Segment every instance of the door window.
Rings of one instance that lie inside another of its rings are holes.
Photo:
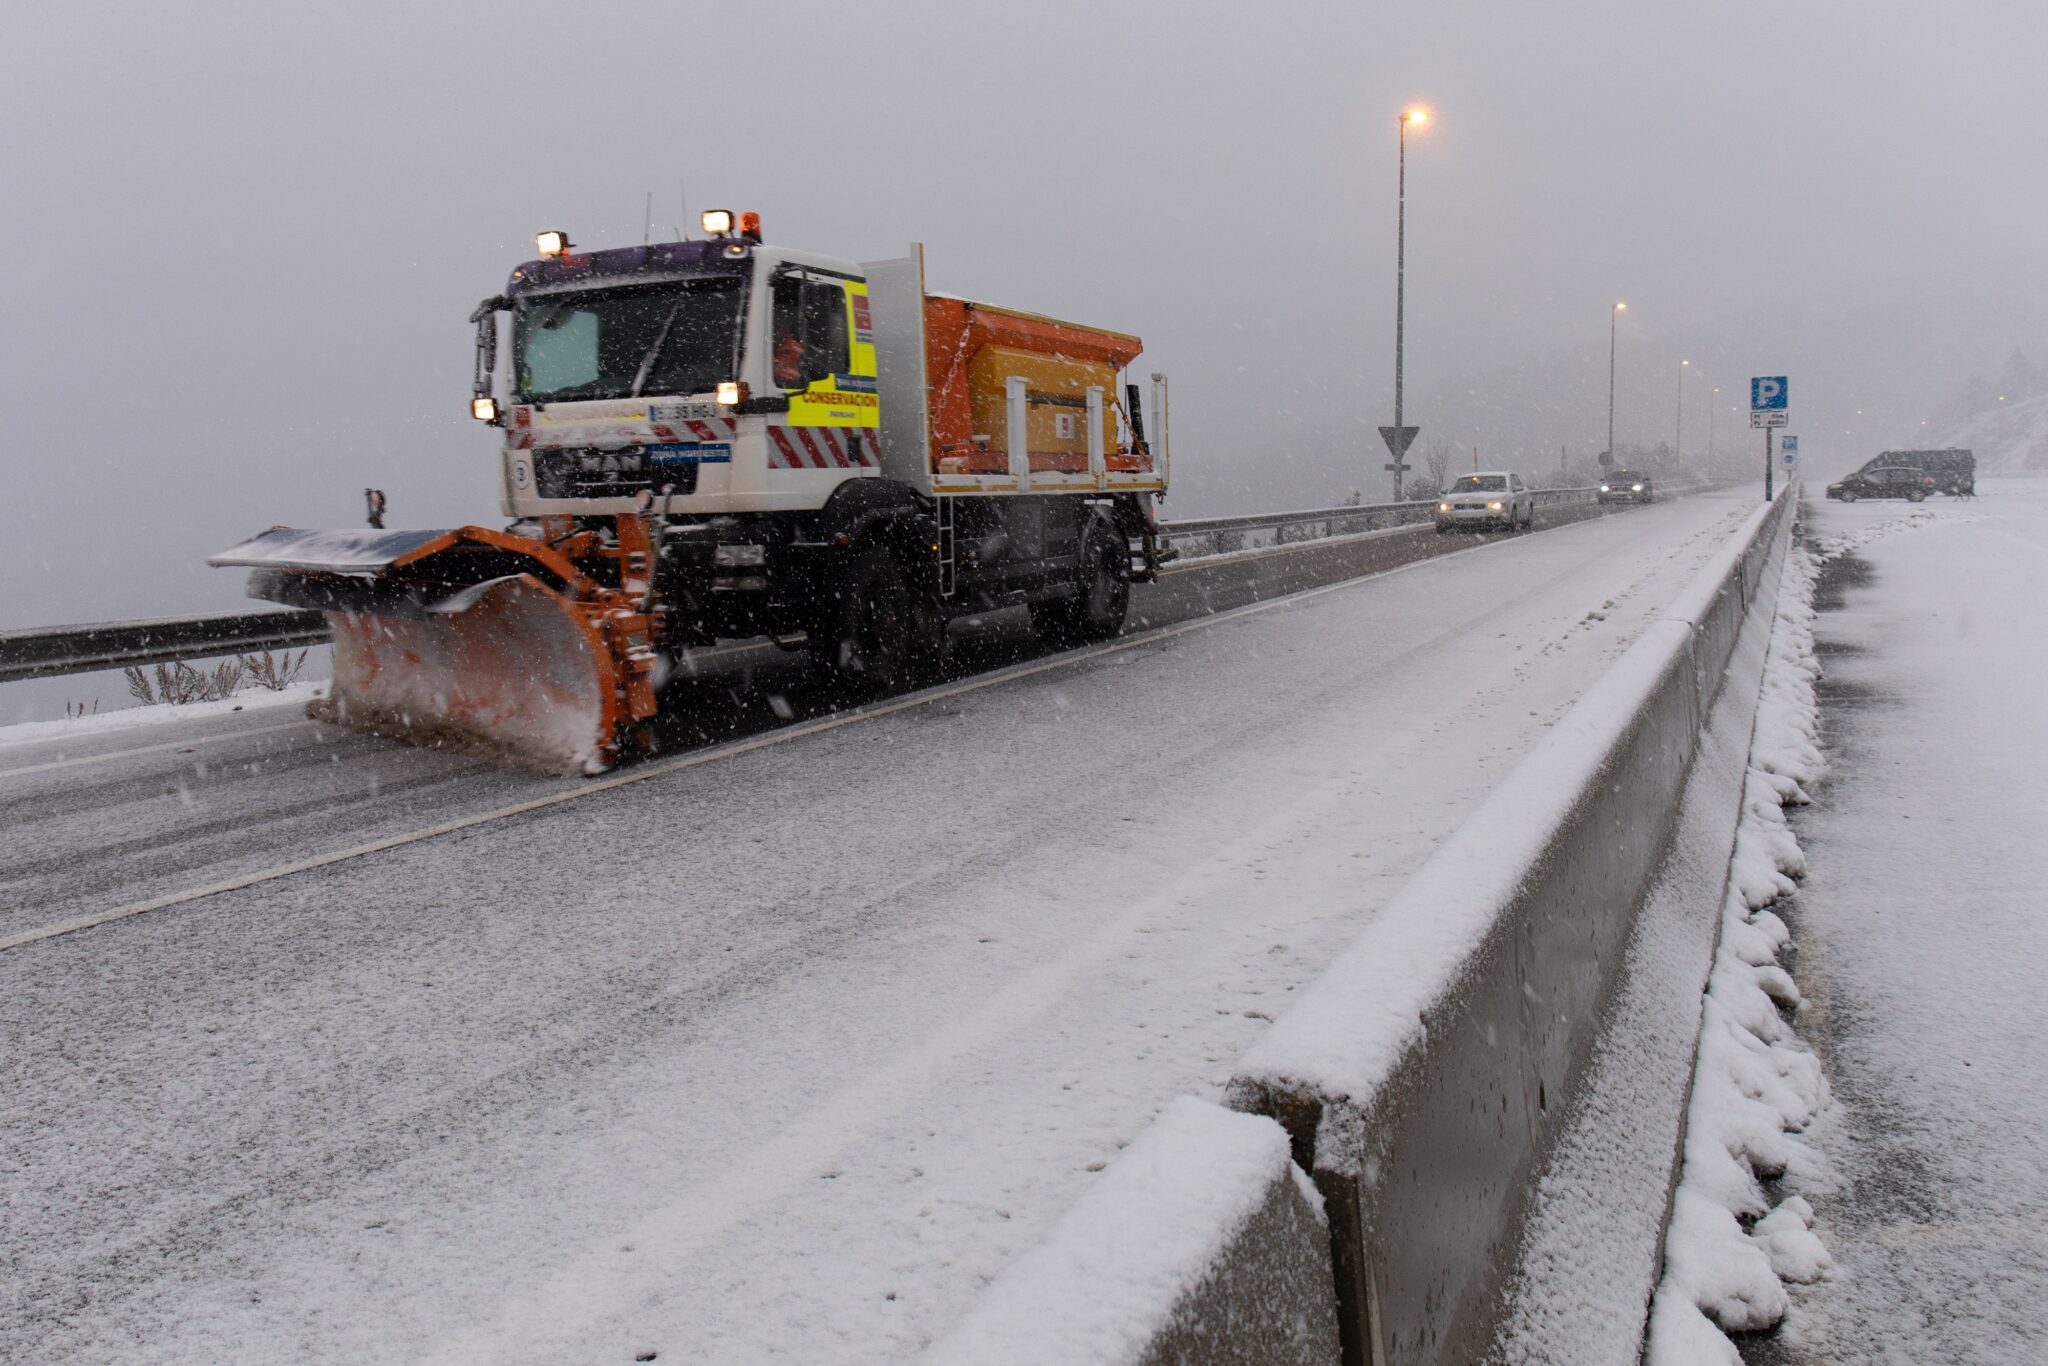
[[[771,295],[771,368],[773,383],[784,389],[801,389],[849,369],[849,338],[844,287],[836,283],[785,275],[773,281]]]
[[[803,384],[829,378],[848,369],[848,331],[844,289],[841,285],[805,281],[803,295]]]

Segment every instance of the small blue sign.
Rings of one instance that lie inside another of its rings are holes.
[[[1781,376],[1752,378],[1752,411],[1782,410],[1788,408],[1789,388],[1787,377]]]
[[[654,443],[647,447],[650,464],[657,467],[688,464],[729,463],[731,458],[731,443],[709,443]]]
[[[1780,448],[1788,461],[1796,457],[1799,447],[1799,436],[1787,434],[1780,437]]]

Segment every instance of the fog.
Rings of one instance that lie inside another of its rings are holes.
[[[1609,305],[1619,299],[1617,441],[1683,439],[1762,450],[1736,411],[1751,373],[1787,373],[1810,467],[1844,465],[1913,434],[2019,346],[2048,359],[2038,151],[2048,140],[2039,73],[2048,17],[2036,4],[1409,5],[534,5],[15,7],[3,68],[5,219],[17,275],[0,322],[8,533],[0,542],[0,627],[232,608],[241,576],[202,567],[203,556],[265,526],[358,524],[365,485],[389,491],[394,526],[497,521],[491,432],[466,419],[472,309],[553,225],[593,248],[641,241],[649,190],[660,236],[709,205],[761,211],[769,239],[871,260],[924,241],[934,288],[1140,333],[1174,385],[1175,516],[1266,510],[1387,494],[1376,424],[1392,421],[1396,116],[1419,100],[1434,117],[1409,139],[1407,419],[1471,457],[1542,474],[1605,445]]]

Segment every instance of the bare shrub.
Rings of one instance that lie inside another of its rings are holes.
[[[146,705],[180,705],[198,702],[222,700],[232,695],[243,684],[248,668],[239,658],[222,661],[209,671],[198,669],[183,661],[156,664],[152,676],[136,665],[123,669],[131,695]]]
[[[281,691],[297,679],[304,669],[309,651],[302,648],[295,660],[288,649],[275,656],[268,650],[239,657],[251,683],[271,691]]]
[[[1439,436],[1431,439],[1423,448],[1423,461],[1434,489],[1424,497],[1434,496],[1444,488],[1447,480],[1450,463],[1457,450],[1454,444],[1446,438]]]

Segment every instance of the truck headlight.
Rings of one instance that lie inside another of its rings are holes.
[[[1447,501],[1438,503],[1438,511],[1447,513],[1452,511],[1452,504]]]
[[[1644,486],[1640,483],[1632,486],[1632,491],[1640,493],[1640,492],[1644,491]]]
[[[495,399],[491,397],[473,397],[472,402],[472,417],[476,420],[490,424],[496,424],[499,415]]]
[[[1599,492],[1606,493],[1611,491],[1610,485],[1603,483],[1599,487]]]
[[[1499,511],[1503,509],[1504,504],[1500,501],[1492,501],[1487,504],[1489,510]]]
[[[536,246],[540,256],[551,258],[566,255],[570,249],[571,245],[567,232],[560,230],[546,230],[536,234]]]
[[[748,388],[744,382],[734,381],[727,381],[718,383],[715,393],[716,402],[723,406],[736,407],[746,402],[748,397]]]
[[[700,222],[705,235],[713,237],[726,235],[732,231],[735,217],[730,210],[714,209],[704,211],[701,215]]]

